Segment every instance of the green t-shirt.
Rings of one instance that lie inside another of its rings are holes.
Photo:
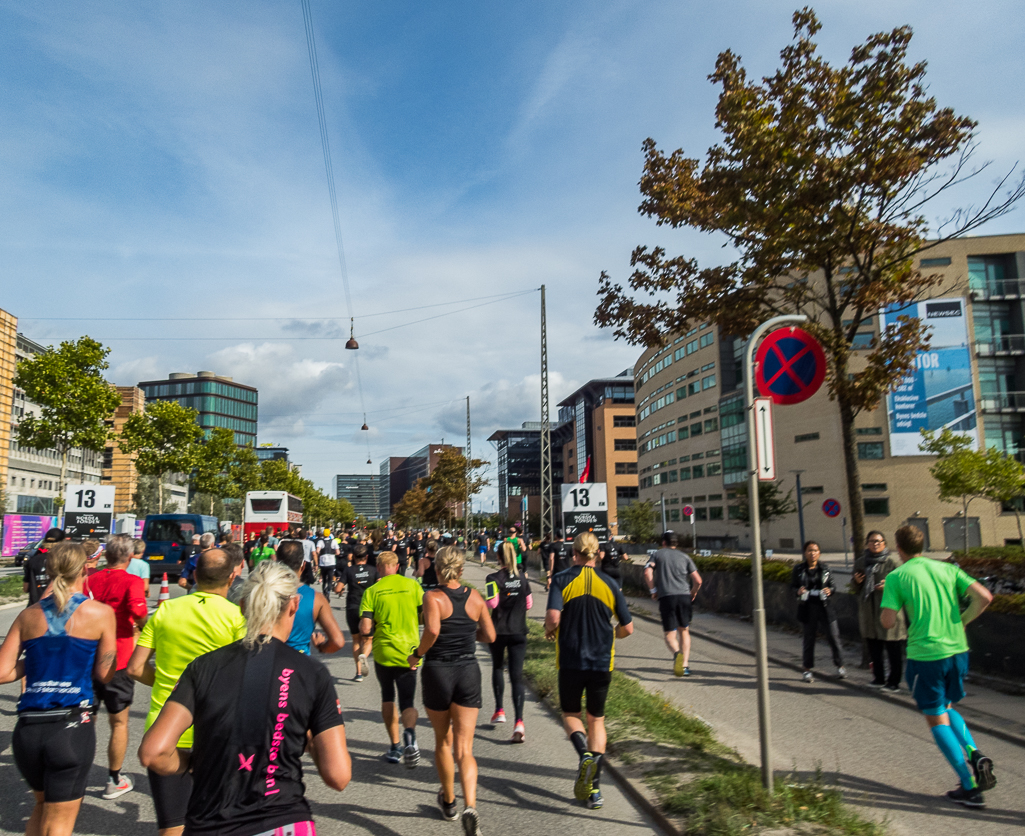
[[[243,638],[246,632],[246,621],[238,606],[219,595],[200,591],[189,595],[165,601],[148,620],[138,640],[138,645],[155,650],[156,669],[149,710],[145,724],[146,730],[151,726],[187,666],[197,657]],[[190,727],[181,737],[178,744],[180,748],[192,748],[194,730]]]
[[[408,657],[420,641],[419,614],[425,592],[416,580],[397,573],[381,577],[364,592],[360,607],[361,617],[371,617],[375,623],[373,654],[375,662],[385,666],[408,666]]]
[[[908,635],[907,658],[920,661],[930,661],[942,659],[967,651],[968,647],[958,600],[975,580],[956,565],[924,557],[917,557],[907,561],[900,568],[886,575],[881,607],[898,611],[903,608],[908,619]]]
[[[254,567],[264,560],[272,558],[275,554],[275,550],[270,545],[262,547],[257,547],[253,549],[250,556]]]

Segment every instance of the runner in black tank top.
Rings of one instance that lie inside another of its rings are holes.
[[[454,786],[455,752],[459,755],[459,772],[465,803],[462,820],[466,836],[475,836],[480,833],[476,801],[477,765],[472,753],[473,737],[481,701],[481,673],[475,657],[476,641],[493,642],[496,636],[487,606],[478,592],[460,584],[465,552],[454,547],[445,547],[439,551],[432,567],[436,572],[439,586],[424,595],[424,629],[420,644],[408,658],[412,668],[423,658],[422,690],[425,707],[435,732],[436,744],[435,762],[441,784],[438,801],[443,817],[451,821],[457,817]],[[452,744],[447,744],[451,732]]]

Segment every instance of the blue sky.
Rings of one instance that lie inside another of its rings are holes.
[[[538,296],[531,294],[421,324],[414,321],[453,306],[373,318],[370,314],[547,286],[553,395],[558,399],[589,378],[619,373],[639,354],[591,325],[600,270],[625,278],[634,245],[653,242],[709,261],[722,258],[719,241],[692,233],[667,231],[636,215],[643,139],[699,157],[714,140],[713,112],[717,91],[706,79],[720,50],[732,48],[756,76],[772,72],[791,33],[792,4],[776,2],[354,3],[313,0],[312,9],[358,334],[402,326],[361,340],[360,365],[370,422],[371,469],[351,362],[338,341],[293,338],[337,334],[346,314],[334,241],[300,2],[178,2],[8,2],[0,6],[0,305],[21,318],[21,331],[45,343],[89,333],[111,346],[111,376],[119,385],[204,368],[231,375],[261,390],[261,441],[288,445],[308,476],[327,489],[335,473],[374,471],[386,455],[403,455],[439,438],[462,443],[464,396],[473,400],[475,452],[491,455],[490,432],[538,417]],[[914,27],[913,57],[928,59],[930,91],[943,103],[978,120],[979,156],[1003,172],[1019,158],[1025,133],[1025,26],[1017,3],[819,2],[822,51],[837,63],[870,33],[906,23]],[[993,233],[1025,229],[1020,211],[984,230]],[[992,176],[957,194],[957,204],[978,198]]]

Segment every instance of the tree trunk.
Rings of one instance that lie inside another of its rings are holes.
[[[163,513],[163,473],[157,473],[158,485],[158,513],[161,514]]]
[[[854,555],[859,555],[864,546],[864,511],[854,420],[854,411],[846,400],[844,387],[838,387],[837,400],[839,407],[848,501]],[[846,366],[842,372],[846,376]]]
[[[968,508],[970,500],[963,496],[963,517],[964,551],[965,558],[967,558],[969,553],[969,531]]]
[[[60,505],[57,507],[62,509],[66,507],[66,498],[65,494],[67,486],[66,481],[69,451],[65,447],[61,452],[61,468],[59,490]],[[61,511],[57,516],[64,516]]]
[[[213,494],[210,494],[210,516],[213,516],[214,512],[214,498]]]

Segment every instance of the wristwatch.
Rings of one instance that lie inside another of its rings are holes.
[[[411,655],[415,657],[417,660],[422,659],[422,655],[418,653],[418,647],[414,647],[412,650]]]

